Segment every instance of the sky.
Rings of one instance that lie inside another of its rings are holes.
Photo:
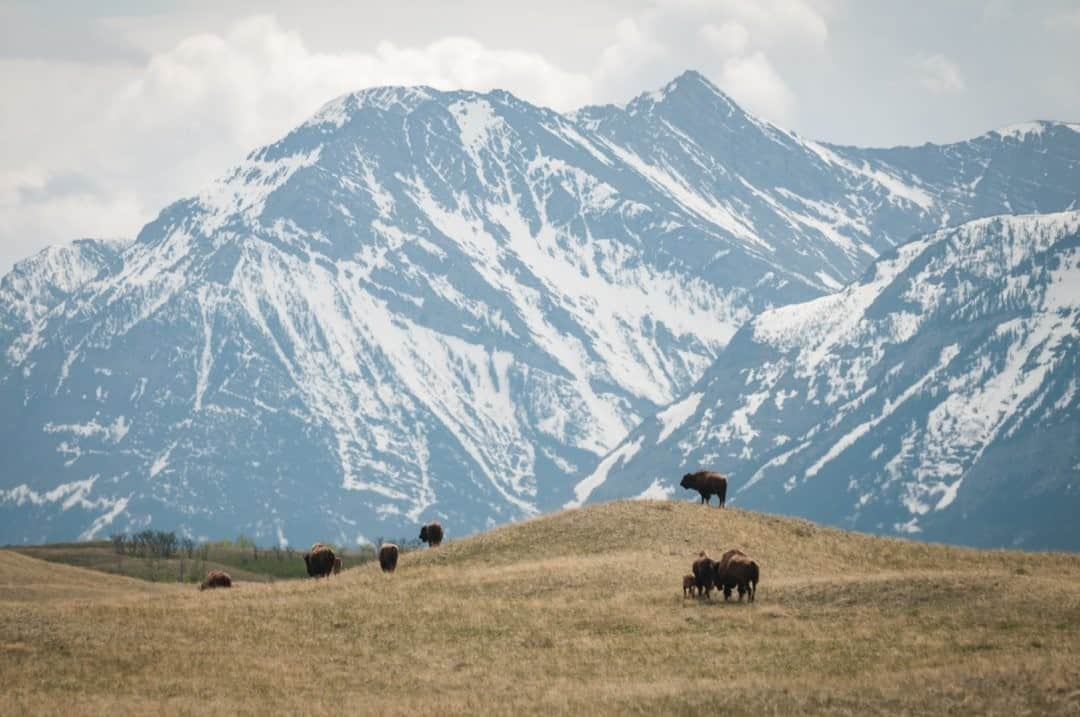
[[[525,4],[498,0],[399,0],[391,2],[269,2],[185,0],[0,0],[0,274],[45,246],[81,237],[131,238],[167,204],[197,192],[252,150],[285,134],[333,97],[367,86],[423,83],[441,89],[509,90],[523,99],[563,111],[594,103],[624,103],[642,92],[660,87],[687,68],[700,71],[751,112],[805,136],[843,144],[886,146],[963,140],[1004,125],[1035,119],[1080,120],[1080,3],[1072,1],[1016,2],[1001,0],[903,3],[849,0],[550,0]]]

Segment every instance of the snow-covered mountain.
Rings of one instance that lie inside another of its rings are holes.
[[[1046,122],[1037,131],[993,133],[961,145],[877,151],[838,147],[805,140],[745,113],[700,75],[688,73],[623,107],[590,107],[565,116],[502,93],[441,92],[428,88],[377,88],[338,98],[280,141],[260,149],[199,195],[168,206],[123,252],[69,282],[5,323],[1,354],[0,542],[85,537],[147,524],[209,536],[247,534],[296,542],[410,534],[418,521],[441,517],[455,535],[559,506],[576,497],[575,480],[643,419],[693,386],[743,323],[762,309],[816,298],[858,277],[874,259],[917,233],[985,212],[1066,209],[1080,193],[1080,130]],[[48,272],[37,257],[17,267],[13,275]],[[45,273],[29,284],[52,286]]]
[[[702,379],[684,396],[643,423],[585,479],[593,500],[626,494],[674,495],[682,472],[708,466],[731,472],[729,495],[740,505],[799,515],[858,529],[985,545],[1080,549],[1080,328],[1080,211],[1055,214],[993,217],[936,232],[902,246],[877,261],[862,280],[833,295],[764,312],[743,327]]]
[[[113,273],[121,264],[120,254],[128,243],[118,240],[109,241],[88,239],[80,239],[65,245],[50,247],[17,265],[0,280],[0,345],[17,352],[20,348],[16,340],[21,338],[24,343],[33,340],[33,330],[53,307],[63,302],[85,284],[102,274]]]

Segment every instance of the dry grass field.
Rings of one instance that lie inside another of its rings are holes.
[[[0,551],[0,714],[523,714],[552,713],[724,714],[1018,714],[1080,714],[1080,556],[969,550],[850,534],[794,520],[685,503],[621,502],[556,514],[402,557],[396,574],[384,575],[370,563],[325,580],[240,583],[235,589],[201,592],[191,586],[146,583]],[[762,580],[755,605],[682,598],[681,579],[699,549],[714,555],[738,545],[762,564]]]

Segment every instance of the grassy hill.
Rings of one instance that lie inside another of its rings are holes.
[[[240,582],[234,590],[199,592],[191,586],[146,583],[0,552],[0,713],[174,713],[237,712],[390,714],[624,712],[649,714],[822,712],[855,714],[913,712],[972,714],[1075,713],[1080,709],[1080,556],[970,550],[851,534],[795,520],[684,503],[620,502],[560,513],[403,556],[396,573],[386,576],[370,563],[323,581]],[[763,566],[756,605],[682,598],[681,577],[702,548],[714,555],[738,545]]]

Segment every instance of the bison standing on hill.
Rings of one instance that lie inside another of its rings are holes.
[[[737,587],[737,583],[733,576],[729,576],[726,571],[728,564],[734,556],[739,556],[746,557],[745,553],[738,549],[732,549],[725,552],[717,562],[715,568],[715,588],[723,590],[725,600],[729,599],[733,588]]]
[[[226,572],[219,570],[212,570],[207,575],[205,579],[200,585],[200,591],[208,589],[221,588],[231,588],[232,584],[231,576]]]
[[[692,565],[692,571],[698,596],[704,595],[706,598],[710,598],[710,593],[715,581],[715,574],[717,563],[709,558],[704,552],[700,552],[698,558]]]
[[[432,522],[421,527],[419,538],[422,542],[426,542],[431,547],[436,547],[440,545],[443,539],[443,529],[440,523],[436,522]]]
[[[759,581],[760,573],[758,564],[740,551],[730,551],[731,555],[727,560],[717,564],[715,580],[717,587],[723,589],[726,601],[730,596],[732,588],[737,588],[739,595],[739,601],[743,600],[744,594],[748,595],[748,602],[754,602],[756,591],[756,586]]]
[[[310,551],[303,556],[309,577],[325,577],[330,575],[334,568],[336,557],[331,548],[324,544],[320,543],[316,543],[312,547]]]
[[[717,495],[719,500],[719,507],[723,508],[726,502],[727,478],[721,474],[711,471],[700,471],[698,472],[685,474],[680,483],[681,488],[698,491],[701,496],[701,503],[709,505],[712,495]]]
[[[378,555],[379,562],[381,569],[385,572],[393,572],[396,568],[399,552],[398,546],[388,542],[380,547]]]

